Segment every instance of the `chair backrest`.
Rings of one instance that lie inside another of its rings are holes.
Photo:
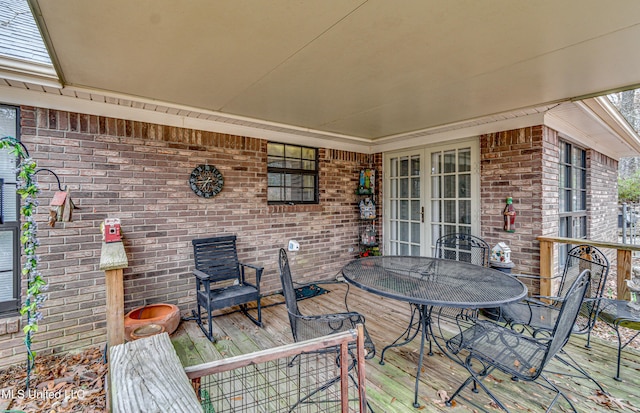
[[[211,281],[221,281],[234,279],[238,279],[240,275],[239,270],[239,262],[237,257],[236,242],[236,235],[226,235],[200,239],[193,239],[195,268],[207,274]]]
[[[568,340],[573,331],[573,327],[580,311],[583,301],[590,286],[590,270],[585,269],[574,281],[568,289],[559,311],[558,317],[555,324],[541,367],[538,371],[536,377],[542,370],[545,365],[561,350]]]
[[[585,270],[589,270],[591,275],[590,280],[590,286],[585,295],[585,302],[582,308],[582,315],[586,318],[580,318],[577,323],[576,328],[573,332],[585,332],[589,330],[594,322],[599,308],[600,301],[603,295],[609,270],[609,263],[607,257],[598,249],[593,246],[584,244],[573,247],[569,250],[563,271],[557,296],[564,297],[570,287],[580,274]]]
[[[436,243],[436,257],[440,258],[467,262],[485,267],[489,266],[489,260],[490,248],[486,241],[478,237],[469,234],[457,233],[441,236]]]
[[[296,315],[299,316],[301,315],[298,308],[295,289],[293,285],[291,272],[286,252],[282,247],[279,252],[279,260],[280,278],[283,289],[283,293],[285,300],[285,304],[287,308],[289,317],[290,324],[295,341],[297,341],[297,320]]]

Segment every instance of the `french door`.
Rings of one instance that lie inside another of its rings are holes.
[[[433,255],[435,243],[440,236],[456,232],[480,235],[479,192],[479,146],[478,139],[461,143],[422,148],[416,150],[385,155],[384,174],[385,180],[384,191],[385,195],[384,232],[385,255]]]

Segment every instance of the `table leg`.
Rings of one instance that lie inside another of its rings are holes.
[[[412,309],[413,309],[409,325],[405,331],[392,343],[383,348],[380,359],[380,365],[384,365],[384,358],[385,352],[389,349],[393,347],[399,347],[407,344],[414,340],[417,335],[421,330],[422,314],[419,307],[411,304]],[[414,323],[416,312],[418,315],[418,321]],[[404,337],[405,337],[404,341],[398,342]]]
[[[413,405],[415,409],[420,407],[418,401],[419,385],[420,375],[423,363],[424,355],[424,346],[428,335],[428,331],[430,320],[430,316],[428,307],[420,305],[419,307],[420,313],[420,319],[421,339],[420,352],[416,375],[415,390],[414,397],[414,401]]]

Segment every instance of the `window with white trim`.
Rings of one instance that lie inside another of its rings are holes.
[[[16,178],[16,169],[17,161],[14,155],[10,154],[9,149],[0,150],[0,316],[16,316],[20,303],[20,276],[19,213],[19,199],[17,195]],[[18,138],[18,130],[19,108],[0,105],[0,137],[8,136]]]
[[[586,152],[585,150],[568,142],[560,141],[559,182],[559,236],[571,238],[587,238],[587,175]],[[569,245],[565,244],[560,244],[559,256],[560,262],[564,262]]]

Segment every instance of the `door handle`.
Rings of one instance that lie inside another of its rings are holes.
[[[422,223],[426,222],[424,220],[424,206],[422,206],[421,209],[421,223]]]

